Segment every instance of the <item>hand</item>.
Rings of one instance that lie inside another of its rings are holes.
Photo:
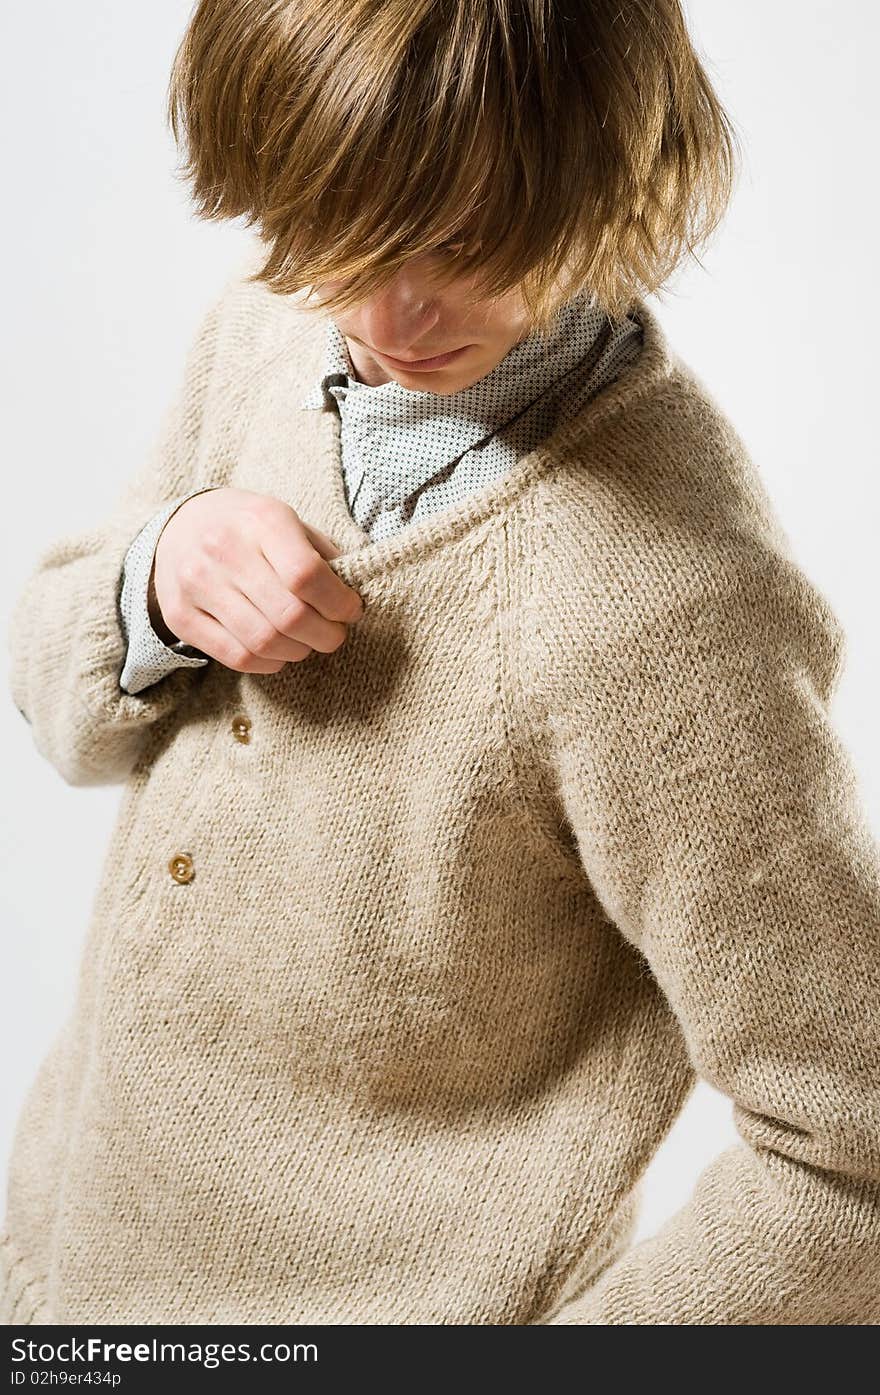
[[[169,644],[182,640],[235,671],[251,673],[276,673],[288,662],[297,662],[317,651],[334,652],[347,638],[347,625],[363,617],[361,598],[326,563],[341,552],[327,535],[303,522],[292,508],[274,497],[236,488],[210,489],[185,501],[166,522],[156,546],[150,580],[150,620],[162,640]]]

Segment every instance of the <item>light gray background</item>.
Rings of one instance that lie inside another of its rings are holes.
[[[691,1],[687,10],[694,40],[742,134],[747,157],[733,206],[711,245],[655,305],[675,348],[695,367],[739,429],[763,473],[802,564],[830,599],[848,634],[850,655],[835,707],[836,724],[855,758],[872,827],[880,837],[880,753],[876,717],[880,673],[878,523],[876,192],[878,8],[867,0]],[[174,178],[175,150],[162,116],[168,71],[190,8],[176,0],[133,6],[97,0],[84,7],[48,0],[39,6],[5,6],[1,34],[8,61],[2,93],[5,173],[3,386],[5,419],[3,621],[41,550],[58,535],[96,523],[145,454],[182,371],[184,355],[209,302],[253,237],[243,227],[195,222],[182,184]],[[122,788],[70,788],[33,748],[29,729],[7,696],[0,713],[6,758],[2,805],[2,1092],[0,1126],[4,1170],[17,1113],[36,1068],[73,1000],[77,969],[100,867]],[[639,1236],[647,1235],[688,1199],[699,1170],[724,1146],[737,1140],[728,1099],[701,1082],[647,1174]]]

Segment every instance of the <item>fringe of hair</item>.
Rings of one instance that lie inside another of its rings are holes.
[[[469,276],[476,298],[491,301],[519,286],[534,328],[546,332],[558,307],[574,293],[587,290],[612,319],[626,314],[635,297],[659,290],[687,255],[693,256],[719,225],[733,191],[740,152],[739,138],[691,44],[679,0],[198,0],[175,57],[168,89],[167,114],[199,218],[243,220],[258,229],[268,255],[253,277],[280,294],[296,294],[332,281],[341,283],[320,304],[330,314],[352,308],[380,290],[409,259],[431,253],[439,285]]]

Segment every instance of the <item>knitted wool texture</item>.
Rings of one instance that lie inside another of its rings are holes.
[[[374,542],[441,510],[505,473],[514,462],[540,443],[557,423],[581,411],[588,400],[641,352],[642,328],[628,317],[610,323],[585,295],[568,301],[548,341],[531,336],[517,343],[489,373],[468,388],[449,394],[407,390],[394,381],[370,387],[357,378],[345,338],[332,319],[325,320],[325,353],[317,383],[300,405],[322,410],[328,397],[340,416],[340,453],[347,509]],[[198,488],[166,504],[140,531],[126,554],[119,608],[129,647],[119,681],[128,693],[138,693],[178,667],[197,667],[210,661],[201,650],[179,640],[167,646],[154,631],[149,616],[149,581],[156,545],[168,517]]]
[[[125,782],[86,938],[76,1001],[25,1097],[12,1150],[2,1244],[5,1323],[856,1324],[880,1318],[880,859],[859,795],[857,775],[828,714],[844,660],[845,636],[826,599],[800,569],[740,437],[641,301],[644,347],[636,363],[507,475],[446,511],[372,545],[344,507],[336,414],[297,406],[320,370],[324,326],[295,302],[234,276],[205,317],[157,446],[103,523],[48,547],[18,599],[10,625],[11,689],[39,751],[71,785]],[[334,538],[344,553],[331,564],[367,603],[341,648],[267,675],[244,675],[217,664],[176,671],[139,696],[122,692],[118,586],[126,547],[162,502],[210,481],[274,495]],[[633,1244],[640,1180],[699,1075],[730,1096],[740,1139],[704,1168],[690,1200],[651,1237]],[[187,853],[191,879],[170,874]]]

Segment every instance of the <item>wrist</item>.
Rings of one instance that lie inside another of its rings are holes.
[[[154,578],[155,558],[151,569],[148,584],[147,596],[149,620],[154,631],[162,642],[169,646],[179,642],[179,637],[172,632],[163,619],[156,595]]]

